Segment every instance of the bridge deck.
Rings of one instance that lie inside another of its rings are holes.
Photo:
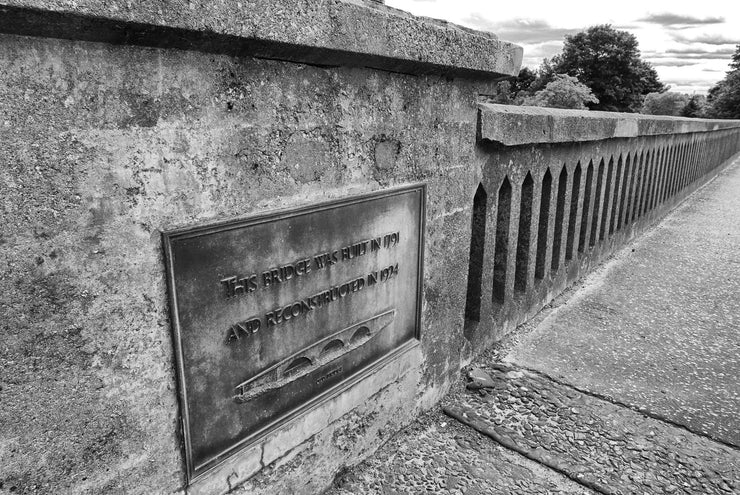
[[[541,321],[532,323],[533,330],[522,337],[506,358],[520,366],[536,370],[590,392],[609,397],[723,442],[740,447],[740,262],[740,157],[715,179],[695,193],[655,228],[619,254],[575,289],[570,297],[566,294]]]

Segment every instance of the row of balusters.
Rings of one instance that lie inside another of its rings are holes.
[[[691,184],[726,160],[736,151],[738,138],[734,131],[697,135],[682,143],[659,145],[601,158],[596,165],[592,159],[585,168],[579,160],[574,167],[563,164],[553,189],[553,174],[548,166],[541,180],[539,209],[536,232],[532,231],[532,212],[535,189],[531,172],[527,173],[521,185],[516,245],[512,246],[509,238],[512,213],[512,184],[508,176],[503,178],[497,193],[492,297],[494,308],[505,303],[510,251],[516,256],[514,267],[514,293],[523,293],[527,291],[530,250],[533,233],[536,241],[534,280],[546,279],[548,268],[553,278],[564,265],[674,197]],[[474,198],[466,311],[466,319],[479,321],[482,273],[484,261],[484,244],[488,200],[484,186],[480,184]],[[552,248],[548,259],[548,230],[553,220]]]

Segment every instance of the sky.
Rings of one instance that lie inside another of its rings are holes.
[[[524,48],[523,65],[535,69],[544,58],[550,58],[562,50],[564,35],[574,34],[594,25],[609,24],[618,29],[628,31],[636,36],[643,59],[653,64],[662,82],[671,86],[670,91],[703,94],[713,85],[725,76],[731,57],[740,41],[740,2],[736,0],[707,0],[686,2],[681,0],[621,0],[606,2],[526,0],[522,1],[480,0],[386,0],[386,4],[418,15],[442,19],[475,29],[493,32],[502,40],[516,43]]]

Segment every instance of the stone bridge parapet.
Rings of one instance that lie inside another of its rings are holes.
[[[478,146],[486,161],[481,172],[481,181],[474,196],[466,313],[466,334],[471,341],[496,339],[536,313],[556,295],[645,229],[656,222],[685,197],[715,175],[717,168],[740,150],[740,121],[698,119],[485,104],[479,106]]]

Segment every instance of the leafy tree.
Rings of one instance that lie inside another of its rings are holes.
[[[728,73],[725,78],[709,91],[708,101],[710,106],[709,116],[716,118],[736,119],[740,119],[740,68]]]
[[[524,91],[528,91],[530,87],[537,77],[537,73],[527,67],[523,67],[520,71],[517,77],[511,81],[511,89],[515,96]]]
[[[736,47],[736,51],[735,52],[732,56],[730,66],[733,70],[740,70],[740,45],[739,43]]]
[[[717,118],[740,119],[740,45],[737,45],[735,53],[732,56],[732,62],[729,64],[732,70],[728,72],[724,79],[709,90],[707,100],[707,116]]]
[[[495,103],[521,105],[538,91],[543,89],[547,84],[553,80],[555,74],[549,61],[545,58],[539,68],[535,71],[526,67],[521,69],[517,77],[498,83],[497,92],[490,100]]]
[[[552,62],[554,71],[576,77],[579,81],[589,87],[597,98],[599,102],[589,104],[589,109],[613,111],[636,112],[641,108],[644,95],[653,92],[663,92],[666,88],[659,80],[656,71],[650,64],[640,58],[636,37],[625,31],[616,30],[609,25],[598,25],[571,36],[566,36],[563,52],[555,57]]]
[[[687,117],[702,117],[705,115],[706,107],[706,97],[702,95],[692,95],[686,104],[680,112],[680,116]]]
[[[660,115],[679,116],[690,100],[689,95],[681,93],[669,92],[661,93],[649,93],[645,98],[643,105],[640,113],[652,115]]]
[[[536,78],[536,72],[524,66],[516,77],[498,83],[497,88],[497,93],[490,98],[490,102],[504,104],[521,104],[521,100],[529,94],[528,90],[532,83]]]
[[[598,100],[587,86],[583,85],[574,77],[564,74],[557,74],[552,81],[547,84],[544,88],[538,91],[531,97],[525,99],[524,104],[528,105],[557,108],[578,109],[586,109],[586,103],[598,104]]]
[[[511,85],[511,81],[507,80],[499,82],[496,86],[496,92],[491,95],[484,95],[487,103],[506,104],[513,104],[514,95],[512,94]]]
[[[545,88],[547,84],[554,80],[556,74],[551,61],[545,58],[537,69],[535,78],[530,85],[528,89],[529,95],[532,95]]]

